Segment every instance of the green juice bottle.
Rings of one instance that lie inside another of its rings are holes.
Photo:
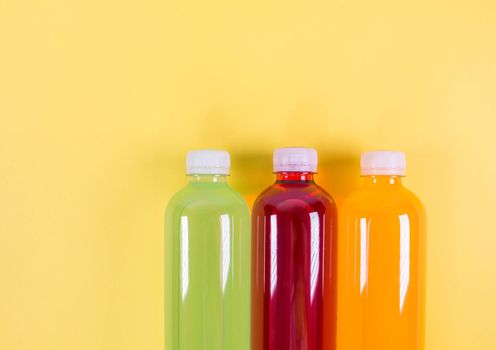
[[[227,184],[226,178],[229,174],[230,164],[229,154],[225,151],[202,150],[188,152],[186,164],[189,183],[171,199],[166,211],[165,224],[165,350],[250,350],[250,225],[249,210],[243,198]]]

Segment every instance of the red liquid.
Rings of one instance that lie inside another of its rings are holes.
[[[257,199],[253,207],[252,222],[252,350],[322,350],[326,341],[326,349],[335,350],[336,318],[336,253],[337,249],[336,220],[336,206],[331,196],[313,182],[313,173],[293,172],[291,173],[278,173],[276,183],[263,192]]]

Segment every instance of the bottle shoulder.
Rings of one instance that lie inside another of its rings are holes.
[[[284,206],[289,202],[293,202],[298,201],[310,205],[322,205],[325,207],[335,207],[335,202],[331,195],[315,183],[307,184],[279,184],[277,183],[270,186],[260,193],[253,206],[254,210],[261,207],[270,206],[277,207]]]
[[[374,212],[379,214],[385,212],[397,214],[408,213],[415,214],[421,217],[425,217],[425,210],[423,205],[419,198],[412,192],[406,188],[402,187],[392,190],[373,190],[363,187],[348,196],[341,204],[339,210],[343,216],[352,215],[372,215]]]
[[[234,212],[249,213],[249,209],[243,197],[236,191],[227,185],[221,186],[195,186],[187,185],[176,193],[172,197],[169,201],[165,212],[170,215],[174,212],[179,212],[201,210],[229,212]]]

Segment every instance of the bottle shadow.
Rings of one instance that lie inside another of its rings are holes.
[[[361,185],[360,172],[360,154],[353,152],[344,152],[328,154],[324,152],[320,152],[319,157],[318,176],[317,183],[330,193],[338,205],[339,206],[348,195],[358,189]]]
[[[271,185],[274,181],[274,176],[272,173],[272,156],[269,150],[268,152],[236,152],[231,154],[231,170],[232,175],[230,180],[231,184],[236,190],[242,194],[251,209],[254,202],[257,197],[263,190]]]

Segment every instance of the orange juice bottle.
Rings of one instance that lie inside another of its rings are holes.
[[[338,306],[338,334],[337,338],[339,350],[424,350],[425,266],[425,216],[423,206],[414,194],[403,187],[402,180],[405,174],[406,162],[404,153],[389,151],[365,152],[361,158],[361,172],[364,179],[363,187],[344,201],[339,217]]]

